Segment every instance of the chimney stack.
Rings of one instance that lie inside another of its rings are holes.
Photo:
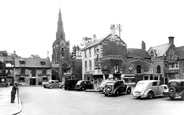
[[[114,24],[112,24],[110,30],[111,28],[111,34],[114,36],[116,33],[116,29]]]
[[[93,37],[93,42],[97,40],[96,34],[94,34]]]
[[[169,44],[174,44],[174,36],[169,36],[168,38],[169,40]]]
[[[142,49],[146,50],[146,45],[144,41],[142,41]]]

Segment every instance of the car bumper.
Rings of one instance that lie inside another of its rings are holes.
[[[169,92],[163,92],[163,95],[166,96],[170,96],[172,94]]]
[[[138,93],[134,92],[132,93],[133,97],[140,98],[146,98],[147,96],[147,94],[145,93]]]

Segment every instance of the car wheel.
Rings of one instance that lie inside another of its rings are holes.
[[[148,94],[147,98],[152,99],[154,95],[152,91],[151,90]]]
[[[52,89],[53,87],[54,86],[49,86],[49,89]]]
[[[170,87],[169,90],[170,93],[173,94],[177,91],[176,90],[174,87]]]
[[[131,88],[129,87],[126,92],[128,94],[132,93],[131,92]]]

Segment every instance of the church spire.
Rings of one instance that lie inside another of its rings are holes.
[[[59,7],[59,11],[58,18],[57,27],[56,38],[62,40],[66,41],[65,40],[65,33],[64,32],[62,18],[61,14],[61,10]]]

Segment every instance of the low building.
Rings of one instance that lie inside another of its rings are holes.
[[[14,60],[15,64],[14,68],[14,72],[15,82],[16,80],[19,84],[28,85],[42,85],[43,82],[46,82],[51,79],[52,73],[51,68],[51,64],[49,60],[50,59],[36,58],[15,58]]]

